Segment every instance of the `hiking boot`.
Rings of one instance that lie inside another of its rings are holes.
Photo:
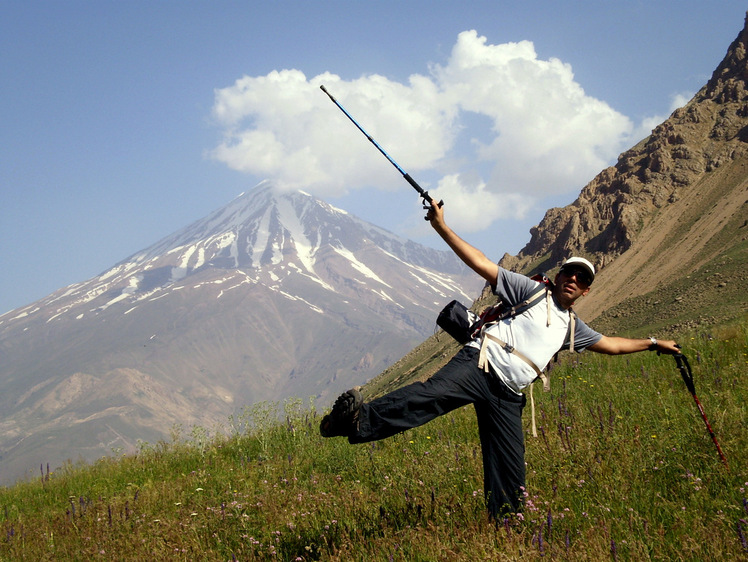
[[[347,436],[353,431],[358,420],[358,415],[360,408],[363,403],[363,398],[359,390],[361,387],[356,387],[345,392],[338,397],[335,402],[330,413],[323,417],[320,424],[320,434],[324,437]]]

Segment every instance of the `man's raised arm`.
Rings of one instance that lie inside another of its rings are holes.
[[[426,218],[430,221],[432,226],[436,231],[462,261],[492,285],[496,285],[498,278],[498,264],[492,261],[481,251],[471,245],[458,236],[444,221],[444,208],[437,205],[433,205],[429,208]]]

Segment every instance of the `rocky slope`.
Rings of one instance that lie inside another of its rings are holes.
[[[502,265],[520,271],[552,270],[564,259],[573,254],[584,255],[602,270],[589,297],[578,305],[579,312],[592,320],[608,311],[620,317],[626,313],[625,306],[615,312],[615,307],[627,303],[631,305],[657,288],[663,298],[649,297],[650,304],[675,307],[686,298],[681,287],[666,289],[691,276],[702,292],[724,293],[716,301],[735,306],[744,313],[746,281],[743,265],[746,257],[748,172],[748,94],[746,89],[748,28],[744,28],[729,48],[726,56],[707,83],[687,105],[677,110],[648,137],[620,156],[616,165],[604,170],[582,190],[577,200],[567,207],[549,210],[539,225],[531,230],[531,239],[517,256],[504,256]],[[688,298],[689,306],[702,309],[692,316],[708,317],[714,301]],[[719,317],[730,317],[731,311],[716,311]],[[604,322],[606,327],[615,327],[609,319]],[[716,271],[723,271],[719,278],[713,278]]]

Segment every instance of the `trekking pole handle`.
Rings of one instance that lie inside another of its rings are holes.
[[[692,395],[696,395],[692,372],[688,360],[684,354],[680,353],[673,356],[676,362],[677,367],[685,383],[687,388]]]

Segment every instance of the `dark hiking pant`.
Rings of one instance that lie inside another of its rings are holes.
[[[521,507],[521,489],[525,484],[524,439],[521,416],[526,400],[524,395],[518,395],[507,388],[496,375],[483,372],[478,366],[478,349],[464,347],[452,360],[425,382],[417,382],[399,389],[363,405],[360,410],[358,428],[349,438],[350,443],[361,443],[379,440],[424,424],[443,414],[468,404],[473,404],[476,412],[483,457],[484,475],[484,491],[490,516],[495,517],[519,511]]]

